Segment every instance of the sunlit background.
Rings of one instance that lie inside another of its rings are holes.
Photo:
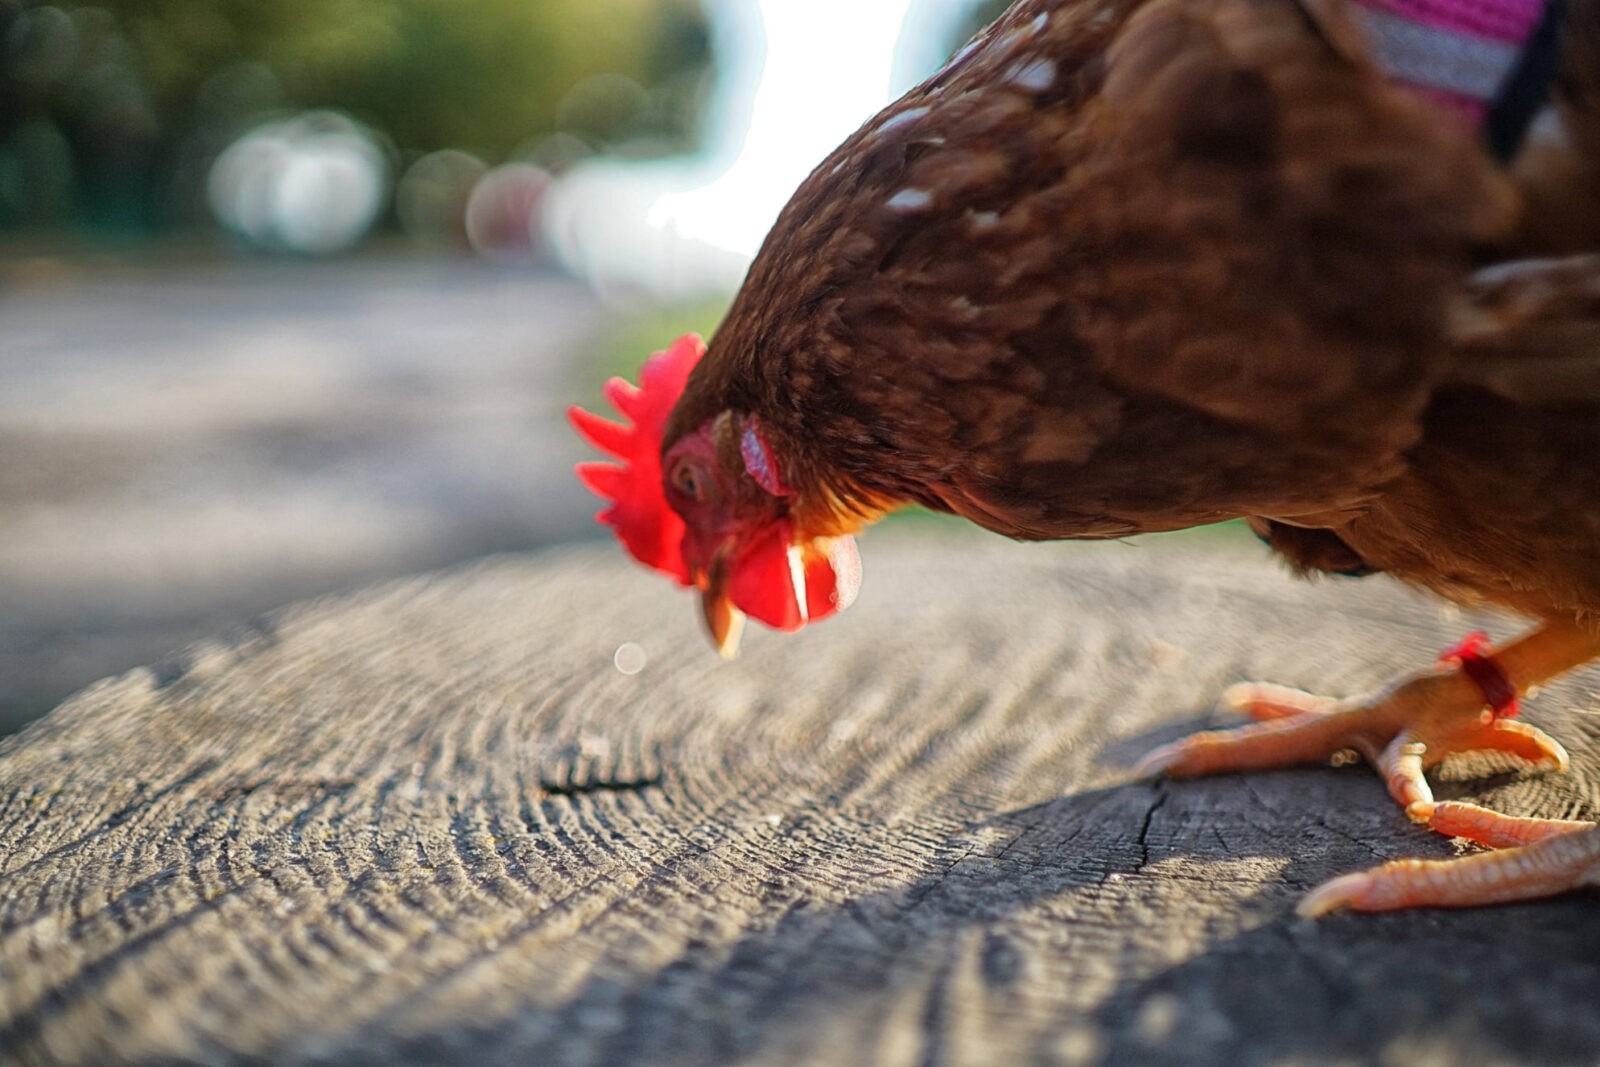
[[[728,291],[798,180],[861,121],[935,68],[1003,4],[987,0],[489,0],[465,6],[441,0],[326,0],[265,5],[234,0],[130,0],[81,6],[0,1],[0,233],[20,241],[134,242],[206,235],[222,247],[305,256],[341,255],[393,237],[417,248],[471,252],[494,259],[544,258],[600,287],[657,295]]]
[[[203,636],[227,633],[290,601],[479,556],[594,536],[594,502],[569,476],[581,448],[562,425],[561,410],[689,327],[710,332],[777,211],[810,168],[871,113],[936,68],[1004,5],[996,0],[285,0],[108,0],[89,4],[0,1],[0,733],[100,677],[160,659]]]

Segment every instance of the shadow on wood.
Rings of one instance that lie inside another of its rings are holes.
[[[288,609],[251,631],[91,688],[0,749],[0,1055],[14,1063],[201,1062],[550,1064],[871,1063],[1252,1063],[1285,1060],[1588,1063],[1600,1056],[1600,936],[1589,897],[1471,912],[1295,920],[1296,897],[1325,877],[1399,856],[1449,856],[1452,844],[1406,823],[1370,771],[1311,769],[1176,783],[1129,783],[1125,768],[1144,748],[1213,719],[1210,700],[1226,683],[1255,676],[1335,693],[1358,691],[1423,662],[1475,621],[1379,579],[1308,586],[1287,578],[1252,545],[1165,539],[1099,546],[1014,546],[944,534],[919,540],[891,534],[869,541],[863,600],[845,616],[792,636],[749,634],[744,659],[726,666],[703,644],[691,599],[601,547],[503,559]],[[1444,790],[1518,813],[1594,816],[1598,728],[1582,713],[1595,673],[1550,686],[1528,712],[1574,750],[1574,772],[1455,784]]]

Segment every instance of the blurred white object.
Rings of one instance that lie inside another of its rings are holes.
[[[865,120],[940,62],[939,44],[976,0],[729,0],[708,0],[720,78],[705,128],[712,131],[702,157],[646,163],[598,160],[579,165],[556,181],[545,201],[544,224],[549,244],[565,265],[604,295],[641,292],[666,300],[733,290],[785,202],[811,169]]]
[[[261,248],[324,256],[349,249],[367,234],[383,209],[390,180],[386,153],[370,131],[346,116],[331,111],[316,111],[259,125],[237,139],[217,157],[208,175],[207,192],[210,205],[219,222]]]

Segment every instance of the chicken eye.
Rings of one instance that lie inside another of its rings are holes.
[[[673,470],[671,477],[674,488],[683,495],[697,502],[703,502],[704,485],[701,474],[692,463],[684,462],[678,464]]]

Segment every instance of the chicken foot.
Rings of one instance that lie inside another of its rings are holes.
[[[1135,769],[1141,776],[1185,777],[1326,762],[1350,750],[1361,754],[1382,774],[1390,793],[1412,819],[1452,836],[1463,836],[1501,851],[1454,861],[1402,861],[1335,880],[1313,892],[1301,906],[1304,914],[1319,914],[1341,906],[1373,911],[1429,905],[1459,906],[1549,895],[1600,879],[1600,831],[1583,822],[1519,819],[1470,804],[1435,803],[1425,772],[1453,753],[1498,750],[1538,767],[1565,770],[1568,756],[1560,744],[1533,726],[1511,720],[1489,706],[1484,685],[1458,662],[1408,676],[1368,697],[1337,701],[1276,685],[1249,683],[1230,687],[1222,701],[1258,720],[1245,726],[1199,733],[1149,752]],[[1511,695],[1518,695],[1600,654],[1600,631],[1568,621],[1551,621],[1485,656]]]

